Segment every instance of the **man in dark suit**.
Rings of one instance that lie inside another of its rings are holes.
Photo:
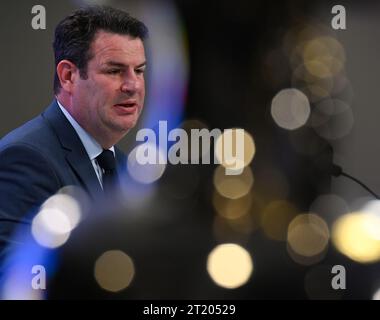
[[[0,143],[0,261],[16,227],[21,224],[28,225],[41,204],[49,197],[65,186],[72,185],[82,187],[93,199],[107,187],[109,179],[114,178],[118,167],[123,161],[123,154],[113,146],[136,124],[143,107],[145,92],[144,71],[146,62],[143,41],[147,35],[147,29],[145,25],[125,12],[107,7],[94,6],[79,10],[62,20],[55,29],[54,49],[56,70],[54,84],[55,99],[42,114],[3,137]]]

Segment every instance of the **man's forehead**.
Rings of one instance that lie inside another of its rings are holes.
[[[114,33],[103,31],[98,31],[95,36],[91,44],[91,50],[93,56],[100,56],[119,55],[123,56],[125,55],[129,56],[133,56],[145,58],[144,46],[142,40],[138,38],[133,38],[128,35],[122,35]]]

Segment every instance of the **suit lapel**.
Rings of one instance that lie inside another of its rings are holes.
[[[54,101],[45,111],[42,115],[49,123],[56,134],[61,146],[66,151],[66,158],[71,168],[82,184],[89,193],[94,199],[102,190],[100,184],[92,164],[84,147],[80,139],[75,130],[60,109],[56,101]]]

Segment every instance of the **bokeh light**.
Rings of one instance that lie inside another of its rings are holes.
[[[341,44],[334,38],[330,36],[322,36],[314,38],[306,43],[303,49],[303,62],[310,74],[322,78],[331,77],[337,74],[343,69],[345,61],[345,53],[343,48]]]
[[[380,229],[380,217],[363,212],[354,212],[342,216],[334,223],[332,231],[332,239],[335,246],[341,253],[353,260],[362,263],[372,263],[380,260],[380,239],[377,237]]]
[[[316,102],[322,99],[330,96],[332,91],[334,87],[334,78],[319,78],[309,73],[304,65],[299,65],[293,72],[291,81],[293,87],[298,88],[308,97],[310,102]]]
[[[310,115],[310,104],[308,99],[304,93],[299,90],[295,89],[283,89],[273,98],[271,106],[271,114],[276,124],[280,127],[285,129],[292,130],[299,128],[304,125],[307,121]]]
[[[307,24],[298,24],[289,29],[285,35],[283,39],[283,50],[287,55],[293,67],[298,66],[303,60],[303,54],[305,46],[312,40],[323,35],[330,35],[332,29],[325,26],[325,25],[313,23],[314,24],[309,23]]]
[[[317,134],[326,139],[333,140],[341,138],[345,136],[350,132],[352,128],[354,123],[354,119],[353,114],[351,108],[347,104],[342,101],[335,99],[326,99],[318,103],[317,103],[313,111],[310,122]]]
[[[256,152],[256,148],[254,140],[251,134],[246,131],[242,129],[226,129],[218,138],[215,144],[215,154],[216,158],[221,165],[227,169],[227,174],[231,174],[231,171],[236,171],[240,173],[242,169],[250,164]],[[242,146],[244,152],[237,152],[238,146]]]
[[[236,199],[248,194],[252,187],[254,180],[251,168],[249,166],[245,167],[240,175],[226,175],[226,173],[223,166],[218,166],[215,171],[213,180],[216,190],[224,197],[232,199]]]
[[[354,94],[351,82],[350,81],[344,74],[338,74],[338,75],[334,77],[333,82],[334,80],[334,85],[330,95],[334,97],[334,98],[344,102],[349,105],[353,104],[352,103]]]
[[[246,243],[247,239],[260,227],[262,211],[265,205],[261,197],[257,193],[252,190],[249,194],[238,199],[234,200],[222,197],[217,191],[214,195],[213,204],[217,213],[214,218],[213,231],[215,239],[219,242]]]
[[[251,208],[252,202],[252,197],[251,193],[247,193],[247,194],[237,199],[232,199],[223,197],[223,196],[216,192],[214,192],[212,202],[215,209],[218,214],[223,217],[227,219],[236,219],[241,217],[247,214]]]
[[[361,210],[366,213],[376,215],[374,216],[380,217],[380,200],[376,200],[370,199],[372,200],[369,200],[363,205]]]
[[[65,215],[69,221],[71,229],[75,228],[81,220],[82,214],[80,203],[76,199],[71,196],[67,194],[59,193],[47,199],[43,204],[41,208],[44,210],[49,209],[59,209],[64,211]]]
[[[105,290],[112,292],[118,292],[128,287],[131,283],[134,277],[135,273],[135,269],[134,264],[132,260],[127,254],[122,251],[118,250],[111,250],[103,253],[96,261],[94,271],[94,275],[97,282],[99,286]]]
[[[249,279],[253,271],[253,262],[249,253],[242,247],[236,244],[228,243],[230,244],[225,244],[219,245],[212,250],[207,259],[207,271],[214,282],[218,285],[225,288],[232,289],[237,288],[245,284]]]
[[[63,245],[68,239],[70,235],[71,230],[71,226],[69,218],[62,211],[54,209],[43,209],[36,215],[32,222],[32,234],[35,240],[42,246],[49,248],[56,248]]]
[[[144,143],[134,148],[130,153],[128,157],[127,167],[130,175],[134,180],[140,183],[145,184],[150,184],[158,180],[163,174],[166,168],[166,159],[162,150],[154,144],[150,143]],[[147,163],[150,154],[153,161]]]
[[[33,218],[31,231],[34,238],[41,246],[49,248],[56,248],[63,245],[68,239],[72,230],[77,226],[81,219],[82,214],[79,202],[73,197],[67,194],[59,193],[52,196],[45,201],[37,215]]]
[[[289,225],[287,237],[288,245],[288,251],[291,257],[298,263],[304,264],[306,265],[315,263],[319,261],[323,258],[329,242],[330,234],[329,229],[325,221],[320,217],[314,214],[302,214],[295,217]]]

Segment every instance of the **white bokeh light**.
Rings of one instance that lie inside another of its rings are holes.
[[[299,90],[295,89],[283,89],[273,98],[271,106],[271,114],[276,124],[282,128],[292,130],[299,128],[307,122],[310,115],[310,104],[308,99],[304,93]]]
[[[353,127],[354,123],[354,119],[352,111],[349,105],[342,101],[335,99],[326,99],[316,104],[311,117],[311,124],[316,133],[320,136],[326,139],[333,140],[339,139],[344,137],[350,132]]]
[[[56,248],[63,245],[69,239],[70,233],[72,229],[71,224],[69,219],[64,212],[58,209],[42,209],[35,217],[32,222],[32,234],[34,238],[41,246],[49,248]]]
[[[149,143],[145,143],[134,148],[128,157],[128,161],[127,165],[128,171],[132,178],[139,183],[148,184],[152,183],[158,180],[163,174],[166,168],[166,163],[165,158],[163,153],[155,144]],[[148,157],[149,154],[152,158],[150,163],[146,161]]]
[[[69,195],[65,194],[56,194],[45,201],[41,208],[44,209],[58,209],[64,212],[65,217],[69,220],[72,229],[76,227],[80,221],[82,215],[80,205],[76,199]]]
[[[68,239],[73,229],[77,226],[81,219],[82,215],[80,204],[78,202],[75,198],[67,194],[62,193],[58,193],[47,199],[42,205],[40,210],[34,218],[32,222],[32,226],[31,230],[34,238],[41,246],[49,248],[56,248],[63,245]]]

